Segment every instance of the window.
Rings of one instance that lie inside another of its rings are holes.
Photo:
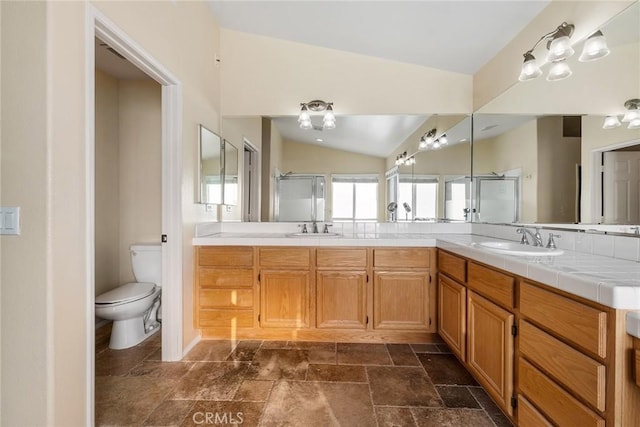
[[[377,176],[365,175],[357,176],[332,176],[332,209],[334,221],[377,221],[378,180]]]
[[[437,218],[437,201],[438,179],[434,176],[409,176],[401,175],[398,187],[398,219],[402,220],[425,219],[433,220]]]

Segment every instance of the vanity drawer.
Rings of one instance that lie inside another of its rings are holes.
[[[198,268],[198,282],[200,288],[221,287],[229,287],[233,288],[246,287],[253,287],[253,269],[224,269]]]
[[[527,361],[521,358],[518,359],[519,387],[521,392],[534,404],[541,409],[554,424],[562,426],[601,427],[605,427],[605,420],[600,417],[565,391]]]
[[[253,308],[253,289],[201,289],[199,292],[199,303],[201,308]]]
[[[318,248],[316,252],[316,263],[317,267],[322,268],[351,267],[355,267],[366,268],[367,264],[367,249],[346,249],[324,248]]]
[[[253,266],[253,248],[249,247],[213,247],[209,246],[205,247],[198,247],[198,265],[203,266],[244,266],[249,267]]]
[[[465,283],[466,281],[466,265],[467,263],[465,259],[448,253],[440,250],[438,253],[438,267],[440,271],[457,280],[460,282]]]
[[[608,313],[545,290],[539,287],[523,281],[520,287],[520,311],[522,315],[538,323],[571,342],[603,358],[606,358],[607,318]]]
[[[528,400],[521,395],[518,395],[518,427],[554,427]]]
[[[285,268],[290,269],[301,268],[308,269],[310,265],[310,248],[299,248],[259,248],[259,262],[261,267]]]
[[[543,369],[558,382],[572,391],[600,411],[605,411],[606,375],[606,370],[605,366],[560,341],[529,323],[525,321],[520,321],[520,333],[519,348],[522,355]]]
[[[213,327],[236,328],[249,328],[253,327],[253,310],[218,309],[201,309],[199,312],[199,327]]]
[[[508,308],[512,309],[514,305],[514,291],[515,279],[512,277],[489,268],[484,267],[475,263],[471,262],[468,265],[468,287],[496,302]]]
[[[374,249],[374,267],[403,268],[428,268],[430,265],[430,249],[422,248],[386,248],[382,249]]]

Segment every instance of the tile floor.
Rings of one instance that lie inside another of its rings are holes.
[[[443,344],[374,344],[265,341],[202,341],[180,362],[160,362],[160,333],[131,349],[116,351],[108,349],[109,328],[105,327],[98,331],[96,338],[96,426],[155,426],[230,425],[253,426],[419,426],[467,426],[471,427],[512,426],[508,420]]]

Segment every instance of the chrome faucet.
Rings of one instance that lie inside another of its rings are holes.
[[[305,234],[308,233],[307,226],[306,222],[305,224],[304,224],[297,226],[302,228],[302,231],[301,232]]]
[[[312,224],[312,233],[316,234],[319,233],[317,223],[314,221]]]
[[[329,229],[330,228],[327,228],[332,226],[332,224],[325,224],[327,223],[324,224],[323,233],[329,233]]]
[[[520,227],[515,230],[519,234],[523,234],[520,243],[523,244],[530,244],[528,239],[527,234],[533,239],[533,246],[537,246],[544,247],[543,241],[538,228],[535,229],[535,233],[531,232],[531,231],[524,227]]]

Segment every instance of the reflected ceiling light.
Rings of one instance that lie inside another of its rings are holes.
[[[519,78],[520,81],[526,81],[531,80],[541,75],[542,71],[536,63],[536,59],[529,50],[523,55],[525,59],[523,64]]]
[[[619,120],[617,115],[609,115],[611,116],[606,116],[604,123],[602,127],[604,129],[612,129],[621,126],[621,122]]]
[[[584,45],[583,50],[578,60],[582,62],[587,62],[599,59],[604,57],[608,55],[610,51],[607,45],[606,40],[601,30],[599,30],[593,34],[586,40]]]
[[[566,78],[572,75],[572,72],[568,64],[565,59],[554,62],[553,63],[549,70],[546,80],[549,81],[558,81]]]
[[[628,126],[628,129],[640,129],[640,119],[636,119],[631,121]]]
[[[546,59],[550,62],[565,60],[572,56],[575,52],[571,45],[570,38],[574,30],[574,25],[564,22],[550,35],[551,39],[547,43],[547,48],[549,52]]]
[[[640,119],[640,99],[630,99],[625,102],[624,106],[627,110],[622,118],[622,122],[632,122]]]
[[[408,166],[416,164],[415,155],[408,156],[406,151],[403,152],[403,153],[397,156],[395,161],[395,165],[400,166],[404,165]]]
[[[421,137],[419,142],[418,149],[422,151],[427,150],[432,146],[435,140],[436,131],[435,127],[427,132]]]
[[[447,134],[443,134],[439,139],[440,145],[443,146],[448,144],[448,139],[446,135]]]
[[[301,103],[301,109],[298,120],[301,129],[312,129],[313,127],[311,120],[310,112],[320,112],[325,111],[322,130],[328,130],[335,129],[336,125],[336,119],[333,110],[333,103],[320,100],[314,100],[306,103]]]

